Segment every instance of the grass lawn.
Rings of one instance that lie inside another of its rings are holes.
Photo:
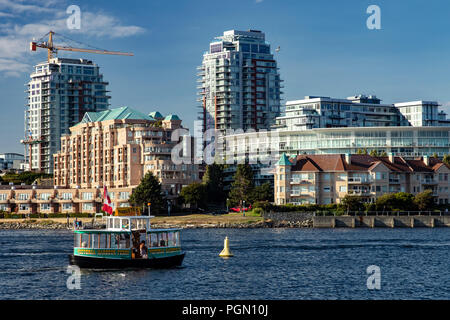
[[[157,216],[150,221],[154,224],[171,224],[184,225],[191,224],[195,225],[202,224],[236,223],[251,223],[265,220],[263,218],[250,212],[244,215],[241,213],[233,213],[221,215],[194,214],[183,216]],[[39,223],[44,222],[48,223],[52,221],[60,223],[67,223],[67,218],[34,218],[30,220],[26,219],[0,219],[0,223],[2,222]],[[85,223],[91,222],[93,218],[80,218],[76,219]],[[71,223],[76,218],[69,218]]]

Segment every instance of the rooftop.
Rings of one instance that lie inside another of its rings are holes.
[[[97,122],[109,120],[121,120],[128,119],[145,120],[154,121],[154,118],[139,111],[132,109],[128,107],[121,107],[113,109],[97,112],[86,112],[83,118],[80,123]]]

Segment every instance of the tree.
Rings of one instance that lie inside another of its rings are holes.
[[[368,151],[367,153],[367,149],[363,148],[365,149],[359,149],[357,150],[357,154],[360,154],[367,155]]]
[[[253,173],[250,165],[246,164],[238,164],[236,173],[234,176],[234,180],[231,186],[231,189],[229,195],[229,206],[239,205],[242,201],[246,201],[248,205],[251,195],[253,188]]]
[[[376,150],[371,150],[370,152],[370,156],[375,157],[379,156],[378,151]]]
[[[260,201],[264,201],[273,202],[274,200],[274,192],[273,188],[269,182],[267,182],[259,186],[254,187],[251,193],[251,196],[249,200],[252,204],[255,202]]]
[[[147,203],[151,203],[151,215],[160,215],[166,212],[166,203],[164,198],[161,192],[161,185],[158,179],[154,176],[152,172],[147,172],[141,180],[140,184],[134,189],[129,199],[129,201],[132,205],[141,207],[143,206],[147,207]]]
[[[414,202],[420,211],[431,210],[433,209],[435,204],[433,194],[432,196],[433,191],[429,189],[415,195],[414,200]]]
[[[205,184],[201,183],[193,183],[189,185],[182,188],[180,195],[182,198],[184,203],[192,205],[196,207],[203,207],[206,205],[207,199],[207,187]]]
[[[376,207],[377,211],[391,211],[395,210],[408,211],[417,210],[414,201],[414,197],[412,194],[404,192],[399,192],[397,193],[385,194],[379,197],[376,202]]]
[[[445,156],[444,154],[443,161],[447,166],[450,166],[450,156],[449,154],[446,154]]]
[[[364,209],[364,204],[362,201],[360,196],[357,196],[346,194],[343,199],[342,198],[341,204],[347,212],[350,211],[360,211]]]
[[[224,165],[214,163],[214,164],[206,166],[206,171],[203,177],[203,183],[205,184],[206,188],[208,202],[219,203],[223,204],[226,198],[226,194],[224,190]]]

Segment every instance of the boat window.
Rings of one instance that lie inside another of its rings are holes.
[[[107,234],[99,234],[99,248],[107,248]]]
[[[74,243],[74,247],[81,247],[81,234],[79,233],[75,233]]]
[[[174,235],[174,233],[173,232],[169,232],[168,235],[168,246],[170,247],[175,246]]]
[[[167,245],[167,233],[165,232],[160,232],[162,233],[158,233],[158,240],[159,240],[158,242],[160,247],[166,247]]]
[[[140,230],[146,230],[147,228],[147,223],[146,219],[137,219],[137,228]]]
[[[110,237],[110,248],[115,249],[119,248],[120,239],[120,235],[118,234],[111,234]]]
[[[90,247],[89,246],[89,234],[85,233],[83,233],[82,236],[81,243],[81,247],[86,248]]]
[[[108,228],[112,228],[115,226],[113,224],[115,219],[108,219]]]
[[[168,246],[172,246],[176,247],[179,246],[179,231],[174,231],[176,232],[170,232],[168,235]]]
[[[157,233],[150,233],[149,235],[149,239],[148,241],[149,247],[158,247],[159,245],[158,239],[157,237]]]
[[[180,245],[180,232],[178,231],[174,233],[175,238],[175,242],[176,244],[174,245],[179,247]]]
[[[94,234],[89,234],[89,238],[88,247],[91,248],[95,248],[95,246],[97,242],[96,235]]]
[[[120,241],[119,248],[121,249],[130,248],[130,235],[128,234],[120,234]]]
[[[127,229],[128,231],[129,227],[129,219],[121,219],[122,223],[122,229]]]
[[[131,222],[131,229],[134,230],[138,229],[138,220],[134,219],[132,219]]]
[[[120,229],[120,223],[119,219],[114,219],[114,228],[116,229]]]

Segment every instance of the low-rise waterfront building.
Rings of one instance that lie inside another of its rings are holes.
[[[379,99],[374,96],[359,95],[343,99],[308,96],[301,100],[286,101],[285,115],[276,118],[276,123],[268,133],[255,132],[237,133],[221,137],[219,144],[224,146],[223,151],[219,152],[219,158],[229,164],[225,181],[231,181],[237,163],[250,162],[254,170],[255,182],[258,185],[272,180],[271,172],[281,153],[285,151],[288,155],[315,154],[354,154],[360,152],[368,153],[375,151],[379,154],[390,154],[410,159],[425,156],[443,156],[450,153],[450,119],[446,119],[446,113],[439,109],[439,103],[431,101],[416,101],[393,104],[381,104]]]
[[[19,170],[23,169],[23,165],[25,161],[24,159],[24,155],[23,154],[13,153],[0,153],[0,170]]]
[[[443,204],[450,204],[450,195],[449,191],[450,185],[450,168],[438,159],[426,156],[414,159],[408,159],[391,155],[387,157],[374,157],[369,155],[341,154],[315,155],[300,155],[290,158],[284,153],[276,164],[274,172],[274,196],[276,204],[324,204],[339,203],[347,194],[360,196],[364,202],[375,202],[378,197],[387,193],[407,192],[412,194],[416,194],[426,190],[432,190],[436,203]]]

